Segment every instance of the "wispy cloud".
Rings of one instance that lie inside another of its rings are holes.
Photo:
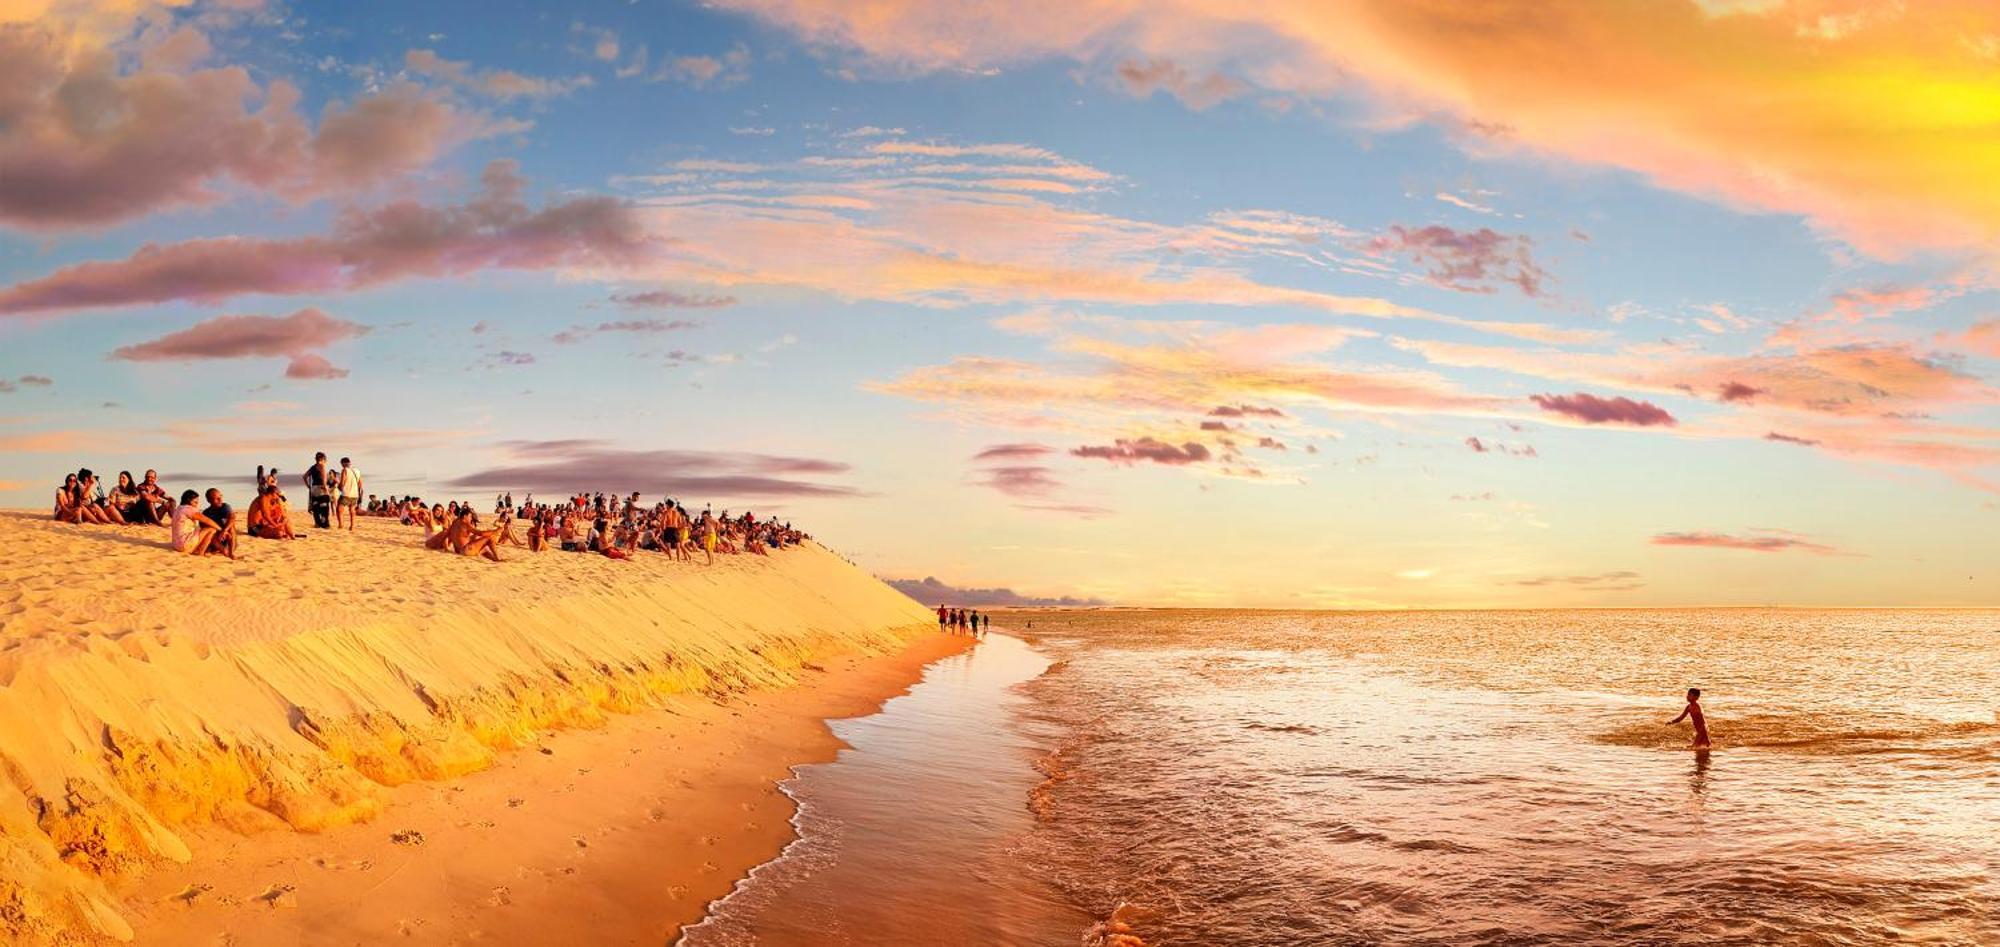
[[[1672,532],[1657,534],[1651,540],[1651,544],[1663,546],[1711,548],[1769,553],[1796,551],[1822,555],[1840,555],[1839,549],[1788,532],[1780,531],[1759,531],[1742,535],[1711,532]]]
[[[473,471],[447,481],[451,487],[517,490],[559,495],[577,492],[638,490],[647,495],[671,495],[685,503],[699,501],[736,502],[785,498],[843,498],[863,495],[855,487],[805,478],[844,474],[850,469],[846,464],[828,460],[747,453],[627,449],[602,440],[572,439],[537,441],[507,441],[499,445],[512,462]]]

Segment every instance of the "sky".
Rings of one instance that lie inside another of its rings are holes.
[[[256,464],[302,472],[315,450],[353,457],[375,492],[434,500],[633,491],[792,519],[878,575],[1029,596],[1162,605],[1339,608],[1748,605],[2000,605],[2000,15],[1984,0],[1915,3],[1832,0],[1325,0],[1244,4],[1208,0],[435,2],[0,0],[0,506],[45,507],[65,471],[159,470],[168,486],[244,489]]]

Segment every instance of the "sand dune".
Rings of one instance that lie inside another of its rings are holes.
[[[602,726],[610,713],[641,711],[686,695],[724,696],[790,684],[831,655],[896,653],[935,624],[926,609],[816,546],[765,557],[720,557],[712,569],[649,555],[624,563],[587,555],[519,552],[500,565],[422,550],[417,531],[383,520],[365,520],[353,536],[316,532],[297,542],[244,541],[245,561],[175,556],[164,548],[164,529],[58,525],[30,512],[0,514],[0,765],[0,927],[14,942],[133,935],[121,893],[162,866],[191,859],[190,839],[264,830],[325,833],[378,816],[403,783],[449,779],[489,768],[507,751],[540,744],[551,729]]]

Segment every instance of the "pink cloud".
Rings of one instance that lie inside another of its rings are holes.
[[[1241,93],[1248,88],[1242,81],[1213,71],[1198,77],[1171,60],[1154,59],[1144,62],[1128,60],[1117,65],[1116,74],[1127,90],[1137,97],[1145,98],[1160,90],[1166,91],[1191,108],[1200,110]]]
[[[1119,438],[1110,446],[1080,446],[1069,451],[1073,456],[1106,460],[1117,464],[1129,466],[1143,461],[1158,464],[1177,466],[1210,460],[1211,452],[1205,445],[1192,441],[1176,446],[1147,436],[1136,439]]]
[[[342,214],[330,236],[289,239],[219,238],[145,246],[125,260],[81,263],[0,290],[0,314],[55,313],[176,301],[213,302],[251,293],[274,295],[350,291],[408,278],[453,276],[487,268],[526,269],[631,265],[654,245],[625,204],[607,197],[574,198],[531,211],[520,198],[525,185],[511,161],[495,160],[484,171],[480,193],[461,207],[432,207],[408,200]]]
[[[221,199],[225,182],[294,201],[367,188],[427,165],[450,146],[506,127],[457,109],[411,85],[396,85],[348,104],[328,104],[315,130],[297,113],[299,91],[281,79],[260,87],[242,67],[193,68],[209,49],[199,31],[185,26],[127,70],[108,48],[70,42],[42,24],[0,24],[0,172],[0,224],[39,232],[103,227],[163,210],[211,204]]]
[[[979,461],[994,460],[1027,459],[1043,456],[1053,453],[1055,448],[1035,443],[1010,443],[990,446],[977,453],[974,459]]]
[[[1773,431],[1764,435],[1764,439],[1770,441],[1795,444],[1803,446],[1816,446],[1820,444],[1818,440],[1795,436]]]
[[[335,318],[316,308],[306,308],[282,317],[251,315],[224,315],[205,320],[189,328],[142,343],[120,347],[111,354],[113,358],[130,361],[178,361],[259,357],[293,357],[368,333],[369,327]]]
[[[1621,396],[1606,398],[1581,392],[1568,395],[1537,394],[1529,399],[1544,410],[1570,417],[1588,424],[1610,423],[1637,426],[1674,426],[1678,421],[1665,410],[1649,402],[1637,401]]]
[[[985,478],[980,483],[1010,497],[1038,499],[1049,497],[1059,492],[1064,486],[1053,474],[1050,468],[1030,465],[1009,465],[989,468],[983,471]]]
[[[1757,396],[1766,392],[1761,389],[1732,380],[1724,383],[1719,390],[1719,396],[1722,401],[1728,402],[1751,401]]]
[[[309,353],[295,357],[289,362],[285,374],[287,378],[299,380],[334,380],[344,378],[350,374],[348,370],[336,367],[321,355]]]
[[[1836,555],[1839,551],[1833,547],[1804,539],[1794,534],[1772,531],[1751,535],[1736,535],[1708,532],[1672,532],[1658,534],[1650,539],[1651,544],[1664,546],[1716,548],[1770,553],[1789,551],[1801,551],[1821,555]]]
[[[614,294],[609,298],[616,304],[631,308],[720,308],[734,305],[737,301],[734,296],[718,295],[688,294],[669,290],[654,290],[644,292],[624,294]]]
[[[1476,436],[1467,436],[1464,441],[1467,447],[1476,453],[1497,453],[1526,458],[1536,458],[1540,455],[1533,445],[1510,445],[1495,441],[1484,440]]]
[[[1503,235],[1485,227],[1475,231],[1458,231],[1444,226],[1434,225],[1413,229],[1398,225],[1385,234],[1367,241],[1368,250],[1379,255],[1399,255],[1427,268],[1426,277],[1436,285],[1464,292],[1492,293],[1500,282],[1512,284],[1528,297],[1541,297],[1548,273],[1534,262],[1530,254],[1531,241],[1527,237]]]
[[[1244,417],[1263,417],[1282,418],[1287,416],[1281,409],[1245,404],[1247,405],[1222,405],[1211,409],[1207,414],[1212,417],[1235,418]]]
[[[555,343],[566,344],[579,342],[595,334],[613,332],[650,334],[688,330],[701,327],[702,323],[688,320],[653,319],[614,320],[599,322],[595,326],[577,325],[556,333],[552,338]]]

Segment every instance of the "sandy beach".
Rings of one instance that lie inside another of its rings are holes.
[[[0,512],[14,541],[0,551],[0,697],[0,928],[12,942],[81,943],[103,938],[165,944],[557,943],[661,943],[790,838],[790,801],[773,787],[796,763],[830,758],[839,746],[822,721],[868,712],[915,681],[926,663],[963,645],[937,636],[931,613],[838,557],[812,545],[768,557],[720,556],[715,566],[516,551],[499,565],[422,550],[418,530],[364,517],[357,532],[286,542],[245,540],[243,562],[171,555],[162,529],[64,526],[31,512]]]

